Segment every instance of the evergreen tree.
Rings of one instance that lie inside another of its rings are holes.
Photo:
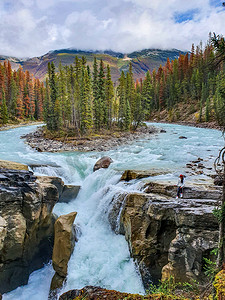
[[[131,113],[130,104],[128,100],[129,99],[126,99],[125,108],[125,115],[124,124],[124,128],[125,130],[129,130],[130,129],[131,121]]]
[[[152,99],[153,89],[151,77],[149,70],[146,74],[146,77],[143,83],[143,93],[142,91],[143,99],[143,110],[145,119],[149,119],[150,118],[151,110],[153,106],[152,103]]]
[[[99,117],[98,123],[100,127],[104,125],[107,125],[107,114],[106,107],[105,88],[105,82],[104,65],[102,59],[100,62],[98,77],[98,96],[97,94],[98,99]]]
[[[210,118],[210,98],[208,97],[206,101],[205,116],[205,121],[208,122]]]
[[[125,128],[126,109],[126,101],[129,103],[127,99],[126,100],[126,95],[125,76],[124,72],[122,70],[121,76],[119,79],[119,85],[117,89],[117,91],[119,99],[118,119],[118,123],[119,127],[121,130]]]
[[[82,133],[86,133],[91,130],[92,126],[93,126],[92,113],[92,108],[91,101],[92,103],[91,94],[91,83],[87,68],[83,68],[82,88],[81,105],[81,131]]]
[[[106,120],[107,128],[110,129],[112,125],[112,109],[114,94],[113,83],[111,79],[111,73],[109,65],[107,65],[107,71],[105,83],[105,96],[106,102],[105,100],[106,108]]]
[[[133,121],[133,130],[135,131],[144,119],[144,113],[142,101],[142,97],[140,93],[137,92],[136,94],[135,101],[135,105],[133,115],[134,120]]]
[[[100,118],[99,113],[100,113],[99,109],[98,92],[98,66],[96,57],[94,57],[93,70],[92,76],[92,80],[93,98],[93,115],[95,128],[98,129],[100,128],[100,124],[99,122]]]
[[[2,123],[2,124],[6,124],[8,121],[8,112],[6,102],[5,96],[5,92],[3,88],[1,93],[2,95],[1,115]]]

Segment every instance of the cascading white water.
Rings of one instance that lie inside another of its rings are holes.
[[[80,288],[86,285],[96,285],[116,290],[137,293],[144,293],[140,277],[129,254],[128,246],[123,236],[115,234],[111,229],[108,220],[108,213],[113,196],[132,191],[139,191],[144,181],[133,181],[128,184],[118,181],[124,169],[130,169],[147,170],[155,168],[159,170],[168,170],[167,174],[156,176],[153,180],[168,180],[176,182],[177,176],[180,172],[185,172],[185,163],[200,157],[205,159],[205,164],[211,166],[214,158],[217,154],[218,150],[223,144],[223,140],[219,131],[174,125],[158,124],[168,132],[151,136],[150,139],[139,140],[128,146],[124,146],[104,153],[39,153],[24,145],[19,136],[33,129],[35,127],[20,128],[0,133],[1,145],[0,158],[31,164],[49,164],[58,166],[36,168],[34,173],[39,174],[61,176],[66,183],[81,185],[81,189],[77,198],[68,203],[59,203],[54,207],[54,212],[59,215],[74,211],[78,212],[75,222],[80,229],[81,233],[68,267],[68,278],[64,290]],[[28,300],[32,295],[32,299],[47,299],[49,286],[53,272],[51,265],[32,273],[28,285],[21,287],[3,296],[4,300],[20,299]],[[97,159],[104,155],[109,155],[114,161],[108,169],[102,169],[92,173],[93,166]],[[205,175],[197,176],[186,180],[206,180]],[[179,139],[180,135],[185,135],[187,139]]]

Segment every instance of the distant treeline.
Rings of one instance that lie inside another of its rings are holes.
[[[39,81],[39,79],[35,79],[28,71],[23,72],[22,68],[20,68],[16,71],[13,71],[10,62],[5,61],[3,65],[0,64],[0,124],[6,124],[10,120],[29,119],[33,120],[37,120],[42,119],[43,115],[43,104],[44,100],[45,92],[44,84]]]

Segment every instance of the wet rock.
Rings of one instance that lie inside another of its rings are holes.
[[[188,168],[192,168],[193,166],[193,164],[189,163],[187,163],[186,166]]]
[[[109,166],[113,161],[110,157],[105,156],[103,157],[97,161],[93,169],[94,172],[100,169],[101,168],[108,168]]]
[[[161,278],[161,274],[165,277],[172,274],[177,280],[184,281],[192,279],[200,280],[202,275],[202,259],[205,254],[216,247],[218,236],[218,226],[216,218],[213,216],[212,211],[215,206],[216,201],[209,206],[203,202],[197,203],[192,209],[192,203],[186,202],[180,205],[175,201],[168,200],[161,197],[143,196],[135,194],[130,194],[127,198],[126,204],[122,215],[121,220],[125,229],[125,236],[128,242],[131,253],[134,259],[138,261],[140,269],[146,287],[150,279],[149,274],[156,280]],[[167,270],[167,275],[163,273]],[[204,223],[207,218],[207,224]]]
[[[17,170],[24,170],[28,171],[28,166],[20,163],[3,160],[0,160],[0,169],[4,169]]]
[[[160,133],[166,133],[166,130],[162,129],[161,128]]]
[[[49,167],[59,168],[60,166],[54,163],[50,163],[52,164],[29,164],[29,166],[32,170],[38,168],[47,167],[51,166]]]
[[[195,160],[191,162],[194,164],[196,164],[200,162],[200,160]]]
[[[198,163],[197,167],[201,169],[205,168],[205,167],[202,163]]]
[[[77,214],[76,212],[72,212],[72,213],[65,215],[60,216],[56,221],[54,227],[54,244],[52,260],[54,270],[62,277],[66,277],[67,273],[67,265],[70,257],[73,251],[75,243],[75,231],[73,225],[73,223]]]
[[[51,182],[46,180],[47,177],[40,177],[37,179],[32,172],[24,170],[12,170],[0,169],[0,226],[0,293],[5,293],[21,285],[27,284],[30,273],[41,267],[51,259],[52,254],[55,217],[52,213],[52,210],[59,197],[58,190]]]
[[[129,181],[135,179],[139,179],[146,178],[152,176],[156,176],[168,173],[166,171],[164,172],[157,170],[152,169],[154,170],[144,171],[132,170],[128,170],[124,171],[124,172],[121,177],[120,180]]]
[[[152,299],[151,295],[146,296],[142,296],[137,294],[131,294],[119,292],[114,290],[110,290],[104,289],[100,287],[88,286],[86,286],[79,290],[71,290],[63,294],[59,297],[59,300],[85,299],[86,300],[104,300],[102,299],[111,300],[115,300],[128,299],[139,300]]]
[[[208,257],[211,250],[217,247],[218,235],[218,223],[212,212],[221,196],[222,190],[213,186],[203,185],[199,187],[187,187],[184,192],[185,199],[175,200],[177,186],[171,185],[161,184],[154,182],[149,182],[146,186],[145,193],[137,193],[125,194],[113,199],[109,216],[109,220],[113,230],[118,230],[118,223],[115,227],[115,221],[120,223],[119,229],[119,233],[125,234],[126,239],[128,243],[131,255],[138,264],[143,281],[146,288],[152,280],[156,282],[162,276],[167,279],[171,274],[179,281],[186,281],[195,279],[201,282],[205,281],[205,276],[202,271],[203,267],[203,257]]]
[[[71,200],[76,198],[79,192],[80,188],[80,186],[68,185],[64,185],[61,196],[60,195],[59,202],[69,203]]]
[[[188,138],[184,136],[180,136],[179,139],[186,139]]]
[[[224,177],[220,176],[217,175],[214,179],[214,184],[217,186],[223,186],[223,178]]]
[[[39,180],[43,183],[41,184],[50,184],[54,185],[57,189],[59,194],[59,198],[61,197],[64,187],[64,183],[62,179],[58,177],[52,176],[37,176],[37,180]]]
[[[72,212],[72,213],[65,215],[60,216],[56,221],[54,227],[54,246],[53,250],[52,261],[53,267],[56,272],[52,280],[49,295],[49,299],[57,299],[57,295],[63,284],[66,279],[68,262],[73,251],[75,243],[76,238],[75,233],[75,228],[73,225],[73,223],[77,214],[76,212]]]
[[[185,199],[207,199],[220,200],[222,193],[222,189],[214,187],[215,186],[207,186],[203,185],[201,186],[188,186],[184,187],[184,190],[183,195]],[[176,197],[177,187],[176,185],[168,184],[162,184],[155,182],[150,182],[145,184],[145,193],[151,193],[156,194],[163,195],[174,198]]]

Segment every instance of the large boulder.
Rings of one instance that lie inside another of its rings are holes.
[[[52,260],[53,267],[56,272],[52,280],[50,290],[49,299],[56,299],[58,291],[62,286],[65,280],[67,275],[67,271],[68,263],[74,248],[76,237],[75,232],[75,228],[73,224],[77,213],[73,211],[72,213],[65,215],[60,216],[56,221],[54,227],[55,234],[54,235],[54,244]]]
[[[101,168],[108,168],[109,166],[113,161],[110,157],[105,156],[103,157],[97,161],[95,165],[94,166],[93,170],[94,172],[100,169]]]
[[[0,293],[4,293],[12,290],[19,286],[27,283],[30,273],[41,267],[51,259],[53,246],[55,217],[52,212],[53,208],[59,197],[58,190],[55,185],[46,179],[48,177],[42,177],[36,178],[33,173],[25,170],[12,170],[0,169],[0,263]]]

